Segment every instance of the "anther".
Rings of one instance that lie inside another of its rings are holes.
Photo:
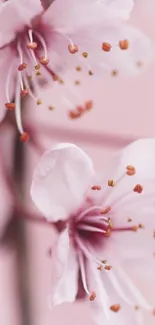
[[[110,310],[112,310],[114,312],[118,312],[120,310],[121,306],[119,304],[115,304],[110,306]]]
[[[20,94],[22,98],[23,97],[25,96],[29,93],[28,89],[23,89]]]
[[[37,105],[41,105],[42,104],[42,100],[40,99],[37,100]]]
[[[130,218],[128,218],[128,222],[132,222],[132,219]]]
[[[16,105],[14,104],[16,103],[11,102],[13,103],[5,103],[5,107],[10,110],[14,110]]]
[[[94,301],[96,297],[96,293],[94,292],[92,292],[89,298],[90,301]]]
[[[99,185],[95,185],[90,188],[93,190],[101,190],[101,186]]]
[[[87,52],[83,52],[82,55],[85,59],[86,58],[88,57],[88,53]]]
[[[113,76],[117,76],[119,72],[118,70],[114,69],[113,71],[112,69],[111,75]]]
[[[110,43],[104,42],[102,44],[102,50],[106,52],[109,52],[110,51],[112,47]]]
[[[77,105],[77,110],[80,115],[82,115],[85,111],[84,107],[80,105],[78,107]]]
[[[107,260],[102,260],[102,263],[105,264],[107,263]]]
[[[27,132],[23,132],[20,137],[20,141],[25,142],[27,142],[28,141],[30,137],[28,133]]]
[[[130,165],[129,164],[126,168],[127,171],[126,172],[127,175],[130,176],[134,175],[136,172],[136,170],[134,166]]]
[[[108,228],[106,231],[105,236],[108,237],[111,235],[111,230]]]
[[[81,113],[73,111],[71,111],[69,112],[69,116],[71,119],[75,119],[80,117],[81,115]]]
[[[139,194],[142,193],[143,189],[142,185],[138,184],[134,187],[133,191],[139,193]]]
[[[102,271],[102,265],[101,265],[96,268],[101,271]]]
[[[40,69],[40,65],[38,64],[34,66],[35,70],[39,70]]]
[[[100,213],[102,214],[106,214],[110,212],[111,211],[111,207],[110,206],[106,206],[108,207],[103,208]]]
[[[68,47],[68,49],[71,54],[76,54],[74,53],[78,52],[78,50],[79,50],[77,45],[73,44],[69,44]]]
[[[49,63],[49,59],[44,56],[40,58],[40,63],[43,65],[47,65]]]
[[[41,76],[41,72],[39,70],[37,71],[36,72],[36,76]]]
[[[119,46],[121,50],[127,50],[129,47],[129,41],[126,39],[122,40],[119,41]]]
[[[135,305],[134,308],[135,310],[139,310],[140,307],[137,305]]]
[[[89,70],[88,73],[91,77],[93,74],[92,70]]]
[[[80,85],[80,81],[78,80],[77,80],[73,83],[76,85]]]
[[[49,110],[53,111],[54,109],[54,107],[50,105],[48,108]]]
[[[137,232],[138,230],[138,226],[133,226],[131,229],[132,231]]]
[[[113,187],[117,184],[113,181],[115,180],[108,180],[108,186]]]
[[[109,265],[105,265],[104,269],[105,267],[105,270],[111,270],[112,268],[113,267]]]
[[[82,69],[80,66],[77,66],[76,69],[76,71],[80,72]]]
[[[26,45],[28,49],[32,49],[33,50],[37,48],[38,44],[35,42],[28,42]]]
[[[27,64],[25,63],[23,63],[19,65],[18,68],[19,71],[23,71],[26,67],[27,69]]]
[[[85,102],[85,110],[88,111],[92,109],[93,107],[93,101],[91,100],[89,100]]]
[[[146,227],[142,224],[138,224],[140,225],[138,226],[140,229],[144,229]]]
[[[144,65],[143,61],[140,60],[136,62],[137,67],[140,68]]]

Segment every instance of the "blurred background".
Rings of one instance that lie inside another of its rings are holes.
[[[37,146],[27,144],[23,145],[16,141],[16,136],[10,127],[9,133],[5,125],[0,127],[0,147],[5,159],[5,165],[10,169],[15,168],[12,172],[16,172],[17,186],[20,195],[24,196],[24,206],[33,215],[36,211],[31,201],[29,192],[33,171],[41,153],[47,148],[58,142],[66,141],[75,143],[88,153],[94,162],[96,169],[103,170],[108,162],[118,150],[133,140],[143,137],[155,137],[155,59],[147,70],[135,77],[109,78],[96,78],[95,89],[91,79],[83,81],[81,93],[88,98],[93,93],[94,107],[89,113],[78,120],[69,120],[65,110],[61,107],[52,111],[43,108],[52,95],[51,91],[46,90],[43,96],[44,100],[42,106],[27,112],[24,117],[26,121],[30,120],[37,129]],[[70,307],[66,304],[51,311],[48,305],[48,297],[50,293],[51,279],[51,259],[48,252],[56,235],[54,228],[40,223],[21,220],[15,217],[11,223],[8,211],[12,211],[11,197],[5,188],[5,183],[1,175],[1,184],[0,191],[1,205],[0,228],[1,243],[0,248],[0,325],[37,325],[64,324],[71,325],[74,320],[74,325],[91,323],[88,309],[84,303],[78,302]],[[155,42],[155,5],[154,0],[135,0],[135,7],[129,22],[142,30]],[[139,276],[138,269],[133,275],[138,285],[149,299],[155,304],[155,279],[152,284],[152,277],[145,279],[145,273],[142,269]],[[155,318],[151,317],[146,322],[151,325],[155,323]],[[10,163],[14,161],[15,167]],[[14,152],[19,154],[14,156]]]

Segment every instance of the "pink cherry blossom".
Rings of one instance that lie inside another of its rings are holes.
[[[61,73],[64,69],[68,69],[71,73],[79,75],[79,69],[85,71],[86,74],[91,76],[96,73],[100,72],[106,74],[115,75],[124,73],[131,74],[137,73],[142,69],[138,69],[150,61],[152,51],[150,40],[138,30],[126,24],[126,20],[129,18],[134,2],[133,0],[104,0],[100,1],[94,0],[67,0],[63,1],[59,0],[52,1],[52,0],[11,0],[0,2],[0,40],[1,58],[0,62],[1,80],[1,98],[0,121],[4,118],[7,110],[15,110],[16,123],[21,136],[21,140],[26,141],[29,137],[23,128],[21,116],[21,100],[29,94],[39,106],[41,103],[39,92],[44,83],[51,86],[54,81],[62,84]]]
[[[58,305],[64,302],[75,302],[79,288],[79,277],[88,301],[93,311],[94,321],[98,324],[129,325],[142,324],[142,313],[143,307],[152,313],[153,308],[140,292],[122,266],[127,259],[132,270],[140,260],[146,265],[149,260],[153,268],[155,216],[155,200],[154,196],[155,190],[155,139],[144,139],[133,142],[114,157],[103,174],[99,175],[95,173],[92,161],[83,151],[74,144],[66,143],[59,144],[42,156],[34,172],[31,190],[32,199],[37,207],[49,222],[63,221],[66,226],[59,236],[52,251],[53,265],[52,279],[53,283],[50,301],[52,306]]]

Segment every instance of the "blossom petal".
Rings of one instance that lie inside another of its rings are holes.
[[[71,214],[75,212],[80,206],[83,203],[85,194],[91,182],[93,174],[93,167],[92,162],[88,156],[80,149],[76,146],[72,144],[68,143],[63,143],[65,144],[60,144],[51,150],[45,152],[35,170],[31,190],[31,195],[34,202],[38,208],[47,218],[53,222],[66,219]]]
[[[121,288],[119,292],[113,285],[113,282],[111,281],[110,276],[111,271],[99,272],[93,263],[87,263],[88,284],[92,291],[95,291],[96,295],[96,299],[90,302],[91,306],[92,314],[94,320],[94,324],[98,325],[103,324],[124,325],[124,324],[128,325],[135,324],[133,325],[143,324],[143,318],[140,310],[135,310],[135,303],[134,298],[130,305],[125,301],[120,293]],[[128,297],[128,292],[126,289],[124,296]],[[105,292],[108,298],[106,301],[104,298]],[[117,312],[114,312],[115,307]],[[102,295],[104,291],[104,296]],[[118,311],[117,309],[118,305]]]
[[[113,225],[113,230],[109,241],[107,241],[106,251],[104,253],[112,252],[115,246],[115,252],[120,257],[128,259],[138,258],[151,257],[155,251],[155,241],[154,237],[155,225],[155,147],[155,139],[142,139],[134,142],[121,151],[121,153],[116,156],[108,167],[102,181],[100,179],[100,184],[104,189],[102,193],[99,193],[98,204],[112,207],[108,216],[112,219]],[[131,176],[126,175],[126,169],[127,165],[131,165],[135,167],[136,173]],[[108,180],[113,180],[117,183],[114,187],[108,187]],[[140,194],[134,190],[137,184],[139,184],[142,191]],[[136,226],[138,228],[132,228]]]
[[[26,25],[30,25],[32,19],[36,17],[42,10],[41,2],[40,1],[32,0],[9,0],[0,5],[0,47],[2,47],[7,44],[15,38],[17,32],[19,32],[23,30],[25,26]],[[9,25],[8,23],[9,20]]]
[[[153,49],[150,39],[138,30],[120,21],[104,21],[102,24],[94,25],[79,29],[77,32],[71,33],[66,36],[65,34],[54,31],[49,32],[49,39],[48,43],[49,49],[49,55],[52,63],[52,67],[57,71],[62,70],[64,66],[71,70],[71,68],[74,72],[77,66],[81,67],[82,71],[86,71],[87,75],[89,70],[97,74],[113,76],[126,75],[134,75],[140,73],[143,67],[144,69],[152,59]],[[72,44],[78,45],[79,51],[74,54],[69,53],[68,46],[72,40]],[[128,48],[126,50],[122,50],[119,45],[119,41],[127,40],[128,44]],[[111,50],[107,52],[101,49],[104,42],[110,44]],[[87,52],[87,58],[83,57],[82,53]],[[52,38],[52,44],[50,41]]]
[[[75,0],[66,0],[62,2],[61,0],[57,0],[49,6],[49,9],[44,13],[43,18],[43,22],[48,21],[55,30],[58,30],[66,34],[71,33],[69,32],[75,31],[82,27],[87,27],[85,26],[101,23],[105,20],[114,19],[128,19],[134,4],[134,0],[103,0],[99,1],[93,0],[79,0],[78,2]],[[79,22],[79,17],[80,19],[80,25]]]
[[[55,245],[52,250],[52,259],[53,263],[52,274],[52,291],[50,295],[50,302],[51,308],[64,302],[74,302],[78,291],[78,263],[76,258],[76,254],[73,248],[70,244],[70,241],[67,229],[60,234],[60,235]]]

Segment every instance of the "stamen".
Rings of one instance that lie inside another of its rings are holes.
[[[126,172],[127,175],[130,176],[134,175],[136,172],[136,170],[134,166],[130,165],[129,164],[126,168],[127,171]]]
[[[113,180],[108,180],[108,186],[113,187],[116,185],[115,181]]]
[[[111,210],[111,208],[112,207],[108,206],[104,208],[99,212],[102,214],[106,214],[110,212]]]
[[[47,65],[49,62],[48,55],[47,46],[45,41],[43,37],[39,32],[35,31],[34,32],[35,36],[36,35],[40,42],[44,50],[44,57],[43,55],[40,59],[40,63],[43,65]]]
[[[86,293],[90,296],[90,292],[89,292],[86,280],[86,274],[84,265],[84,261],[83,254],[80,253],[82,252],[78,252],[78,256],[80,268],[81,274],[81,278],[83,286],[84,289]]]
[[[93,190],[101,190],[101,186],[99,185],[94,185],[90,188]]]
[[[82,55],[85,59],[86,58],[88,57],[88,53],[87,52],[83,52]]]
[[[102,50],[106,52],[109,52],[110,51],[112,47],[110,43],[104,42],[102,44]]]
[[[22,98],[23,97],[24,97],[29,93],[28,88],[27,90],[26,88],[22,90],[20,94]]]
[[[16,103],[11,102],[13,103],[7,102],[9,103],[5,103],[5,107],[10,110],[14,110],[16,105],[14,104]]]
[[[111,306],[110,305],[110,310],[112,310],[114,312],[118,312],[120,309],[121,308],[119,304],[115,304]]]
[[[5,92],[7,101],[6,105],[5,103],[6,108],[11,109],[11,110],[15,108],[15,103],[10,103],[10,99],[9,92],[11,79],[12,71],[13,73],[14,61],[10,66],[7,77],[6,82]]]
[[[119,46],[121,50],[127,50],[129,47],[129,41],[126,39],[122,40],[119,41]]]
[[[112,268],[113,267],[109,265],[105,265],[104,269],[105,267],[105,270],[111,270]]]
[[[133,191],[139,193],[139,194],[142,193],[143,189],[142,185],[138,184],[134,187]]]
[[[27,132],[23,132],[20,137],[20,140],[23,142],[27,142],[28,141],[30,137],[28,133]]]
[[[86,209],[79,214],[76,219],[76,222],[78,222],[85,216],[90,212],[96,211],[96,212],[100,213],[100,212],[102,208],[101,206],[93,206],[91,207],[87,209]]]
[[[80,66],[77,66],[76,69],[76,71],[80,72],[82,69]]]
[[[87,101],[85,103],[85,110],[88,111],[92,109],[93,107],[93,101],[91,100]]]
[[[90,301],[94,301],[96,297],[96,293],[93,291],[90,296],[89,299]]]
[[[29,49],[33,50],[37,48],[37,43],[35,42],[28,42],[26,45],[28,49]]]
[[[68,49],[71,54],[74,54],[78,52],[79,50],[78,46],[74,44],[72,42],[68,45]]]
[[[27,48],[31,49],[30,50],[31,55],[33,60],[35,64],[35,69],[38,69],[36,68],[37,66],[39,70],[40,66],[39,66],[37,61],[36,58],[34,51],[34,50],[37,46],[37,43],[35,42],[33,42],[33,38],[32,29],[29,29],[28,32],[29,37],[30,41],[30,43],[27,43]]]
[[[83,230],[93,232],[105,233],[103,234],[107,235],[107,231],[104,230],[93,226],[80,223],[80,224],[77,225],[77,229],[79,230]]]
[[[27,64],[25,63],[23,63],[19,65],[18,68],[19,71],[23,71],[26,67],[27,69]]]
[[[21,134],[21,140],[23,141],[27,141],[29,138],[28,134],[23,130],[23,128],[21,118],[21,111],[20,94],[20,79],[19,74],[21,73],[18,73],[18,77],[16,83],[16,91],[15,95],[16,101],[15,113],[16,121],[18,129]]]

